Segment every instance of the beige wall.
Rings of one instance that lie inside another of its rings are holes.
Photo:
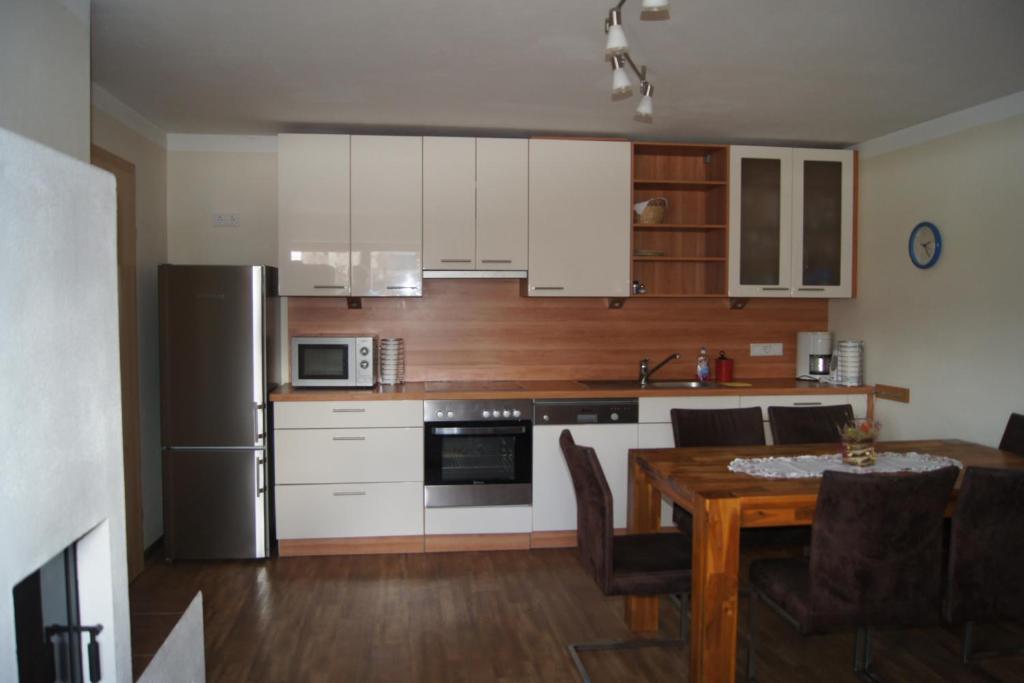
[[[0,126],[84,161],[89,161],[90,51],[88,2],[60,2],[56,0],[4,0],[0,5]]]
[[[1017,117],[861,161],[861,219],[859,253],[859,296],[856,300],[831,302],[830,322],[840,338],[864,338],[868,381],[911,387],[911,403],[876,402],[886,438],[956,437],[991,445],[997,444],[1010,412],[1024,412],[1024,222],[1021,201],[1024,190],[1024,116]],[[921,271],[908,260],[907,243],[910,230],[924,220],[934,222],[942,232],[944,250],[937,266]]]
[[[162,495],[158,337],[158,308],[156,270],[157,265],[167,261],[167,225],[166,178],[167,154],[165,149],[106,113],[94,108],[92,112],[92,143],[134,164],[136,185],[136,202],[138,310],[142,488],[144,542],[147,547],[162,536]]]
[[[172,151],[168,153],[167,197],[168,261],[181,264],[276,264],[277,238],[277,153],[238,151]],[[215,213],[241,213],[241,225],[237,227],[215,227],[212,220]]]

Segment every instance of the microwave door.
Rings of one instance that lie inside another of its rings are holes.
[[[351,386],[355,385],[355,373],[356,353],[354,340],[334,338],[312,339],[293,339],[293,364],[299,386],[323,386],[328,387]]]

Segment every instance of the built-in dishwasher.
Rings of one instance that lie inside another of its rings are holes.
[[[559,436],[564,429],[568,429],[578,444],[592,447],[596,452],[613,496],[615,528],[625,528],[627,521],[627,481],[628,449],[638,448],[638,400],[634,398],[613,398],[609,399],[566,399],[534,401],[533,455],[533,532],[567,531],[576,529],[576,501],[570,475],[559,445]]]

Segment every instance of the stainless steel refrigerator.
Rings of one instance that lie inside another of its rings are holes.
[[[160,321],[161,411],[163,474],[164,543],[167,559],[230,559],[267,557],[270,553],[271,530],[269,420],[268,392],[277,384],[277,324],[276,269],[264,266],[214,266],[162,265],[158,269]]]

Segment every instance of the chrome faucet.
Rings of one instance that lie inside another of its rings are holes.
[[[661,368],[673,360],[677,360],[681,357],[679,353],[673,353],[663,360],[652,369],[649,367],[649,358],[643,358],[640,362],[640,369],[639,382],[641,387],[647,387],[651,376]]]

